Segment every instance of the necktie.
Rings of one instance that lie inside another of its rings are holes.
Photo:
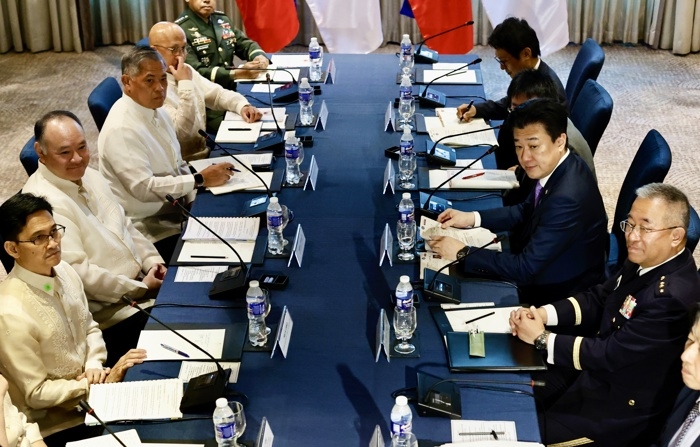
[[[680,446],[682,441],[700,413],[700,402],[696,402],[686,418],[681,428],[680,433],[675,442],[674,447]]]
[[[534,204],[536,207],[539,203],[540,198],[543,186],[542,188],[542,186],[539,181],[538,181],[535,187],[535,197]]]

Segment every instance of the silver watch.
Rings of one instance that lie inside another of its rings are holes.
[[[544,330],[534,341],[534,345],[537,350],[541,350],[542,351],[547,349],[547,343],[548,337],[551,332],[551,331]]]

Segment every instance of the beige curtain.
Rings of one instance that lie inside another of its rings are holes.
[[[61,51],[82,51],[78,12],[75,0],[1,0],[0,5],[0,52],[6,52],[12,49],[19,52],[26,50],[36,52],[48,50]]]

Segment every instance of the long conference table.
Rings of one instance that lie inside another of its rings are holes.
[[[254,440],[264,416],[268,420],[278,446],[302,447],[315,446],[353,447],[368,446],[377,424],[388,443],[394,390],[415,387],[417,370],[443,378],[480,379],[523,382],[529,380],[528,373],[487,373],[449,374],[445,345],[424,301],[418,309],[419,358],[375,358],[375,332],[380,309],[386,309],[390,324],[394,308],[390,298],[402,274],[418,280],[418,264],[384,263],[379,267],[380,238],[387,222],[395,233],[401,191],[383,194],[384,149],[398,144],[401,133],[384,131],[384,117],[388,103],[398,96],[398,59],[392,55],[326,55],[325,66],[332,57],[337,67],[336,83],[323,85],[313,109],[317,114],[323,99],[330,110],[326,130],[297,129],[297,134],[314,135],[314,147],[307,149],[302,170],[306,170],[313,154],[320,168],[316,191],[284,187],[278,195],[281,202],[294,211],[295,219],[287,228],[284,236],[293,236],[297,225],[302,225],[307,241],[302,266],[287,267],[287,260],[265,259],[263,266],[253,266],[251,277],[256,278],[263,271],[278,271],[290,276],[287,289],[271,292],[272,311],[267,319],[268,324],[278,324],[283,306],[287,306],[294,323],[288,357],[261,352],[244,352],[237,383],[230,384],[228,390],[246,394],[247,429],[240,440]],[[518,440],[540,442],[534,398],[507,392],[512,389],[533,390],[525,385],[494,385],[503,391],[461,388],[463,419],[516,421]],[[210,411],[199,415],[185,414],[185,420],[135,425],[142,440],[205,440],[214,438]],[[206,323],[226,326],[248,321],[244,309],[215,309],[157,306],[152,313],[167,323]],[[177,266],[170,266],[156,304],[199,304],[223,306],[231,303],[208,299],[209,283],[174,283]],[[261,193],[236,193],[217,196],[200,190],[191,212],[198,216],[233,216],[243,203]],[[413,431],[419,439],[440,444],[451,441],[450,419],[419,417],[414,406]],[[181,362],[148,362],[130,369],[126,380],[144,380],[177,377]],[[518,301],[516,291],[493,299],[489,288],[477,282],[466,286],[462,301],[513,304]],[[466,210],[499,207],[501,199],[492,195],[479,199],[455,202],[455,207]],[[435,87],[449,95],[483,95],[482,85],[442,86]],[[443,62],[468,62],[474,55],[442,57]],[[414,135],[417,151],[423,150],[428,135]],[[454,107],[470,99],[449,98],[447,105]],[[476,157],[484,148],[461,154],[462,158]],[[417,112],[432,115],[432,110],[416,108]],[[276,167],[284,167],[284,159],[279,156]],[[442,191],[437,195],[449,198],[455,195]],[[298,105],[289,105],[288,111],[298,111]],[[253,95],[267,102],[267,94]],[[419,158],[419,166],[425,166],[425,158]],[[119,425],[115,430],[135,427]],[[418,203],[416,190],[411,197]]]

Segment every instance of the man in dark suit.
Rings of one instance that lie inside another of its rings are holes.
[[[544,380],[547,386],[536,391],[544,411],[539,415],[543,442],[548,445],[643,446],[656,438],[681,386],[680,357],[690,326],[688,315],[700,299],[700,279],[690,251],[685,248],[689,216],[689,204],[686,196],[674,187],[655,182],[640,188],[626,220],[620,223],[626,237],[628,255],[620,274],[597,286],[568,298],[540,308],[521,309],[511,314],[510,323],[513,334],[545,353],[549,368],[545,373],[533,374],[533,378]],[[545,330],[545,326],[573,326],[593,323],[598,327],[597,335],[589,337],[570,336]]]
[[[528,177],[537,181],[537,185],[524,202],[518,205],[479,212],[464,212],[448,209],[437,217],[443,228],[452,227],[465,228],[482,226],[496,232],[511,231],[510,253],[481,250],[468,255],[471,248],[450,237],[438,237],[428,241],[430,248],[445,259],[463,258],[461,265],[466,273],[498,277],[515,282],[521,290],[523,301],[532,304],[543,304],[566,297],[599,283],[603,278],[607,244],[607,220],[601,196],[591,171],[583,161],[566,147],[567,118],[565,109],[559,102],[549,99],[533,99],[512,112],[511,116],[517,157]]]
[[[700,402],[700,306],[694,310],[693,325],[690,332],[681,358],[682,366],[682,379],[685,385],[679,395],[660,438],[654,447],[700,447]]]
[[[519,72],[526,69],[534,69],[550,77],[554,82],[561,102],[566,105],[566,94],[563,84],[557,75],[540,57],[540,46],[536,33],[529,25],[526,20],[510,17],[495,27],[488,40],[488,45],[495,49],[495,58],[501,68],[512,78]],[[459,106],[457,112],[458,117],[467,121],[476,118],[503,120],[508,116],[508,110],[510,106],[510,98],[506,96],[497,101],[489,100],[474,105],[470,107],[466,104]]]

